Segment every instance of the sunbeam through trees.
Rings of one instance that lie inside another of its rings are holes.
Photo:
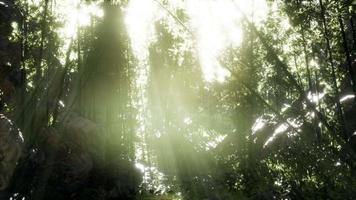
[[[215,200],[330,199],[356,199],[356,0],[72,0],[0,0],[0,200]]]

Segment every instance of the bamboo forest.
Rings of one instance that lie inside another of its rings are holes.
[[[356,0],[0,0],[0,200],[250,200],[326,200],[330,199],[351,200],[356,198]]]

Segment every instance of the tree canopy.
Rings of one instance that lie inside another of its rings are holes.
[[[0,199],[44,200],[49,199],[98,200],[121,199],[163,200],[304,199],[355,199],[356,192],[356,0],[346,0],[158,0],[0,0]]]

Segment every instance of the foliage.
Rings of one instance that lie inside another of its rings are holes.
[[[70,11],[59,11],[57,1],[49,0],[2,0],[0,4],[0,66],[1,112],[13,121],[23,132],[25,143],[22,156],[17,164],[10,186],[0,193],[0,198],[25,199],[257,199],[352,199],[356,194],[356,97],[356,18],[354,1],[320,0],[267,0],[268,11],[259,23],[253,13],[236,8],[240,17],[237,23],[231,13],[218,20],[223,26],[235,26],[242,30],[240,44],[231,44],[229,39],[217,38],[221,32],[207,33],[211,30],[195,26],[200,11],[192,15],[189,4],[195,1],[146,1],[137,21],[130,21],[126,18],[136,1],[76,1],[69,4],[79,16],[86,12],[86,17],[78,18],[69,37],[65,36],[65,29],[70,21],[64,19],[63,14]],[[205,48],[217,48],[210,51],[211,70],[202,56],[202,43]],[[205,72],[228,74],[225,78],[217,77],[218,81],[207,80]],[[142,33],[132,32],[128,23],[137,23]],[[221,7],[216,17],[229,12],[230,7]],[[207,44],[201,42],[204,36],[214,35]],[[235,5],[232,1],[220,1],[228,5]],[[221,5],[208,0],[206,4]],[[225,41],[220,47],[218,41]]]

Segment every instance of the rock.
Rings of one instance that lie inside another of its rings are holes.
[[[24,141],[21,133],[13,124],[9,119],[4,116],[5,115],[0,114],[0,190],[3,190],[7,188],[9,184],[19,159],[22,154],[23,143]]]

